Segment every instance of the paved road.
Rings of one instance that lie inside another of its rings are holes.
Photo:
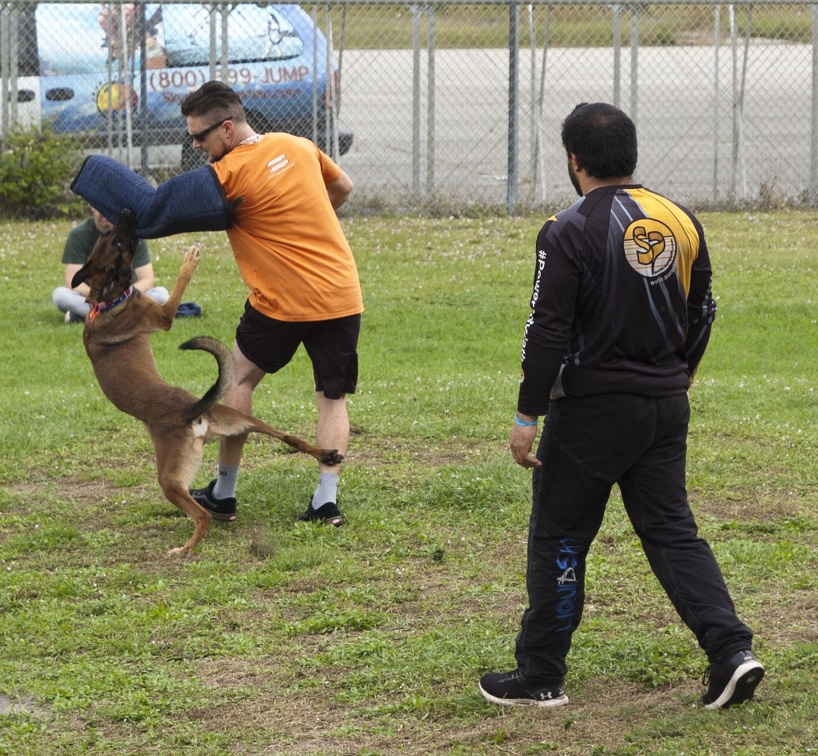
[[[734,107],[733,55],[729,46],[720,47],[718,58],[712,46],[641,48],[636,79],[636,115],[640,144],[638,179],[652,188],[686,202],[746,196],[757,197],[760,193],[793,198],[808,190],[810,177],[812,51],[809,46],[756,42],[749,50],[742,108]],[[421,194],[436,193],[452,201],[506,204],[508,164],[508,59],[506,50],[439,50],[435,56],[434,116],[430,130],[427,56],[421,56],[418,161],[413,158],[413,56],[411,51],[347,51],[343,51],[340,122],[355,133],[353,149],[339,160],[356,182],[356,195],[398,201],[413,194],[416,176]],[[614,101],[614,62],[612,49],[556,48],[548,52],[546,77],[540,85],[541,50],[532,82],[531,54],[523,50],[519,62],[518,199],[525,202],[560,201],[573,197],[558,136],[561,120],[580,101]],[[633,115],[630,54],[626,51],[621,63],[619,105]],[[161,162],[178,163],[179,148],[163,149]],[[531,133],[541,135],[539,148]],[[742,59],[736,61],[739,82]]]
[[[733,54],[728,46],[720,48],[718,62],[713,47],[677,47],[643,48],[638,56],[636,117],[640,139],[639,179],[653,188],[687,200],[712,199],[715,185],[722,200],[732,191],[756,196],[762,190],[793,196],[807,189],[809,178],[812,51],[809,46],[756,43],[749,50],[741,125],[741,148],[734,156]],[[449,197],[504,202],[507,195],[508,60],[506,50],[448,50],[435,55],[433,188]],[[413,162],[412,51],[344,51],[340,122],[356,133],[353,150],[341,160],[362,191],[396,196],[412,191],[414,171],[419,171],[421,191],[427,191],[427,67],[424,55],[421,82],[421,156],[416,168]],[[572,197],[558,136],[561,121],[578,101],[614,100],[614,63],[611,49],[556,49],[549,51],[542,107],[542,160],[535,160],[531,137],[532,112],[539,112],[541,50],[532,87],[530,56],[526,50],[520,56],[518,195],[521,199]],[[631,113],[631,57],[627,51],[621,65],[620,105]],[[531,182],[535,175],[545,175],[545,186]]]

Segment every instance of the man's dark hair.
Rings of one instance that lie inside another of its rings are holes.
[[[213,121],[217,122],[221,119],[230,119],[241,123],[246,120],[240,96],[233,90],[225,84],[219,81],[208,81],[198,89],[185,96],[181,102],[181,112],[184,117],[193,116],[197,117],[214,116]]]
[[[637,144],[636,129],[633,122],[623,111],[607,103],[581,103],[571,112],[562,124],[562,142],[569,156],[576,155],[582,167],[592,178],[603,179],[630,177],[635,170],[637,161]]]

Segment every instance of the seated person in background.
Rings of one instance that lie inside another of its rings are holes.
[[[95,209],[91,208],[92,216],[72,229],[68,235],[62,257],[62,262],[65,266],[65,278],[66,286],[57,287],[52,294],[52,300],[59,310],[65,313],[65,323],[84,321],[90,310],[90,305],[85,301],[90,289],[85,282],[76,288],[71,287],[72,280],[77,271],[85,264],[101,234],[109,230],[113,225]],[[134,270],[133,283],[135,287],[161,304],[165,303],[170,295],[164,287],[154,287],[154,273],[145,239],[139,241],[133,265]]]

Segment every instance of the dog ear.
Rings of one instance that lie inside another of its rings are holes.
[[[81,269],[77,271],[72,279],[72,288],[77,288],[81,284],[87,281],[91,276],[90,263],[86,263]]]

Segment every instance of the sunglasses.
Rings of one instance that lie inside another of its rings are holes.
[[[228,117],[212,125],[207,128],[195,133],[189,133],[189,137],[195,142],[201,144],[211,132],[226,122],[233,119]]]

